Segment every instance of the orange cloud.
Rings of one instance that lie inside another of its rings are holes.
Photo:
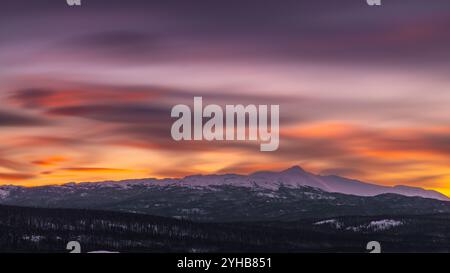
[[[283,152],[287,155],[303,158],[309,163],[313,165],[315,171],[329,173],[333,170],[344,170],[347,176],[388,185],[403,184],[426,187],[436,189],[442,189],[444,185],[448,185],[450,177],[450,128],[444,127],[373,127],[347,123],[319,122],[300,126],[282,129],[282,133],[287,145]]]
[[[38,160],[32,161],[32,164],[45,167],[49,167],[54,166],[67,161],[69,160],[68,158],[61,156],[53,156],[45,158]]]
[[[335,122],[320,122],[318,123],[314,123],[303,126],[292,127],[281,130],[281,136],[290,137],[292,138],[301,137],[317,138],[322,137],[328,138],[337,137],[344,137],[355,133],[361,131],[357,126],[350,124]]]
[[[19,181],[32,179],[35,178],[35,175],[30,174],[16,173],[0,173],[0,179],[9,180]]]
[[[71,172],[75,172],[92,173],[115,173],[132,172],[132,170],[123,169],[105,168],[64,168],[60,170]]]
[[[117,102],[125,103],[130,102],[139,102],[160,96],[161,91],[156,89],[140,89],[131,87],[122,89],[104,86],[89,86],[74,87],[70,89],[64,87],[60,88],[59,87],[46,89],[25,89],[16,91],[8,98],[12,103],[19,106],[24,106],[30,108],[53,108],[74,106],[93,103],[108,102],[106,103]]]

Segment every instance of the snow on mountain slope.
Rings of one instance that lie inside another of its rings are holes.
[[[436,191],[419,188],[404,186],[398,186],[390,187],[377,185],[360,181],[332,175],[328,176],[317,175],[306,171],[297,166],[295,166],[280,172],[276,172],[262,171],[247,175],[228,174],[220,175],[196,175],[178,179],[154,179],[152,178],[146,179],[100,182],[70,183],[58,186],[47,187],[47,190],[66,190],[103,188],[107,187],[122,190],[126,190],[131,188],[135,185],[146,186],[161,186],[188,187],[192,189],[223,185],[242,187],[260,188],[271,190],[278,190],[281,186],[291,188],[298,188],[307,186],[319,189],[328,192],[340,193],[361,196],[373,196],[390,193],[408,196],[415,196],[436,199],[446,201],[450,201],[448,197]],[[11,191],[11,186],[0,186],[0,200],[8,197]]]
[[[225,185],[249,187],[259,187],[267,189],[277,190],[281,186],[294,188],[299,187],[306,186],[318,188],[324,191],[363,196],[374,196],[382,194],[391,193],[407,196],[416,196],[441,200],[450,201],[448,197],[436,191],[419,188],[404,186],[393,186],[395,187],[382,186],[336,176],[326,176],[316,175],[308,172],[297,166],[295,166],[280,172],[257,172],[247,176],[243,175],[230,174],[222,175],[203,175],[190,176],[180,179],[173,179],[153,180],[150,184],[158,185],[162,186],[167,185],[195,187],[201,187],[219,185]]]
[[[0,200],[3,200],[9,197],[12,191],[13,191],[22,187],[7,185],[4,186],[0,186]]]
[[[0,189],[0,200],[5,198],[9,195],[9,191],[8,191],[4,189]]]

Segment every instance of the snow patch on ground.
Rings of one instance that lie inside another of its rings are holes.
[[[44,236],[36,235],[24,235],[22,238],[22,239],[27,240],[34,242],[39,242],[44,239],[46,238]]]
[[[325,220],[314,223],[314,225],[330,225],[336,228],[337,229],[339,229],[343,227],[344,226],[343,223],[342,223],[335,219],[327,219],[329,220]]]
[[[350,230],[356,232],[365,230],[368,231],[383,231],[387,230],[400,226],[404,224],[402,221],[400,221],[389,219],[382,219],[384,220],[372,221],[367,225],[353,226],[347,227],[346,230]]]
[[[335,219],[329,219],[320,221],[314,223],[314,225],[327,225],[337,229],[344,229],[348,231],[358,232],[363,231],[376,231],[374,232],[388,230],[399,226],[404,225],[404,222],[396,220],[388,219],[379,220],[375,221],[372,221],[367,224],[364,224],[356,226],[351,226],[345,227],[345,224]]]
[[[206,214],[206,211],[200,208],[191,208],[189,209],[183,209],[179,210],[184,214],[193,215],[199,215]]]
[[[377,231],[380,230],[384,230],[391,229],[391,228],[403,225],[403,223],[404,222],[395,220],[387,219],[383,219],[385,220],[374,221],[370,222],[368,226],[369,229],[372,229]]]

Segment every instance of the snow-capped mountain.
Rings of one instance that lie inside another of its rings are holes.
[[[62,186],[67,187],[94,186],[127,188],[134,185],[157,186],[175,186],[197,188],[225,185],[241,187],[254,187],[273,190],[277,190],[281,187],[295,188],[307,186],[320,189],[324,191],[362,196],[374,196],[389,193],[398,194],[406,196],[414,196],[449,201],[448,197],[434,190],[427,190],[417,187],[412,187],[400,185],[392,187],[373,184],[333,175],[326,176],[318,175],[308,172],[298,166],[294,166],[290,168],[279,172],[260,171],[247,175],[228,174],[220,175],[197,175],[189,176],[179,179],[153,179],[127,180],[115,182],[80,183],[81,184],[69,183]]]
[[[293,188],[307,186],[320,189],[327,192],[332,192],[363,196],[374,196],[387,193],[399,194],[406,196],[416,196],[441,200],[450,201],[448,197],[436,191],[413,187],[403,186],[397,186],[391,187],[372,184],[333,175],[329,176],[323,176],[310,173],[297,166],[295,166],[280,172],[266,172],[268,171],[257,172],[247,176],[233,175],[225,175],[190,176],[180,180],[166,180],[158,181],[157,184],[161,185],[168,184],[195,187],[217,185],[228,185],[250,187],[259,187],[267,189],[277,189],[281,186]]]
[[[432,213],[450,213],[450,203],[447,197],[438,192],[402,186],[388,187],[371,184],[336,176],[323,176],[310,173],[296,166],[280,172],[258,172],[248,175],[227,174],[223,175],[198,175],[177,179],[148,179],[86,183],[70,183],[58,186],[25,187],[11,186],[0,186],[0,204],[31,207],[96,209],[138,213],[213,222],[278,220],[289,221],[318,217],[333,217],[349,215],[383,215],[387,213],[394,215],[420,215]]]
[[[193,189],[200,189],[215,186],[229,186],[266,189],[277,191],[280,187],[291,188],[296,188],[309,187],[332,193],[340,193],[361,196],[373,196],[390,193],[406,196],[413,196],[436,199],[446,201],[450,201],[448,197],[434,190],[427,190],[420,188],[400,185],[392,187],[373,184],[333,175],[324,176],[311,173],[304,170],[298,166],[294,166],[290,168],[279,172],[261,171],[246,175],[229,174],[219,175],[195,175],[177,179],[170,178],[164,179],[143,179],[116,181],[73,183],[64,184],[60,186],[51,186],[37,187],[50,189],[72,191],[78,189],[112,188],[125,190],[137,185],[150,187],[155,186],[162,187],[166,186],[187,187]],[[25,191],[26,188],[11,186],[0,186],[0,200],[7,198],[12,190],[20,188]]]

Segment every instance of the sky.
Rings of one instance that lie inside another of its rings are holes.
[[[0,0],[0,184],[32,186],[73,182],[113,180],[153,177],[178,177],[201,173],[249,173],[259,170],[280,170],[297,164],[314,173],[326,175],[334,174],[384,185],[406,185],[438,190],[450,196],[450,18],[450,2],[445,0],[385,0],[382,7],[370,7],[362,0],[305,0],[149,1],[83,0],[82,7],[68,7],[64,0]],[[202,96],[205,104],[280,104],[280,148],[274,152],[260,152],[258,142],[236,142],[174,141],[169,134],[174,119],[170,117],[171,108],[177,104],[192,104],[194,96]]]

